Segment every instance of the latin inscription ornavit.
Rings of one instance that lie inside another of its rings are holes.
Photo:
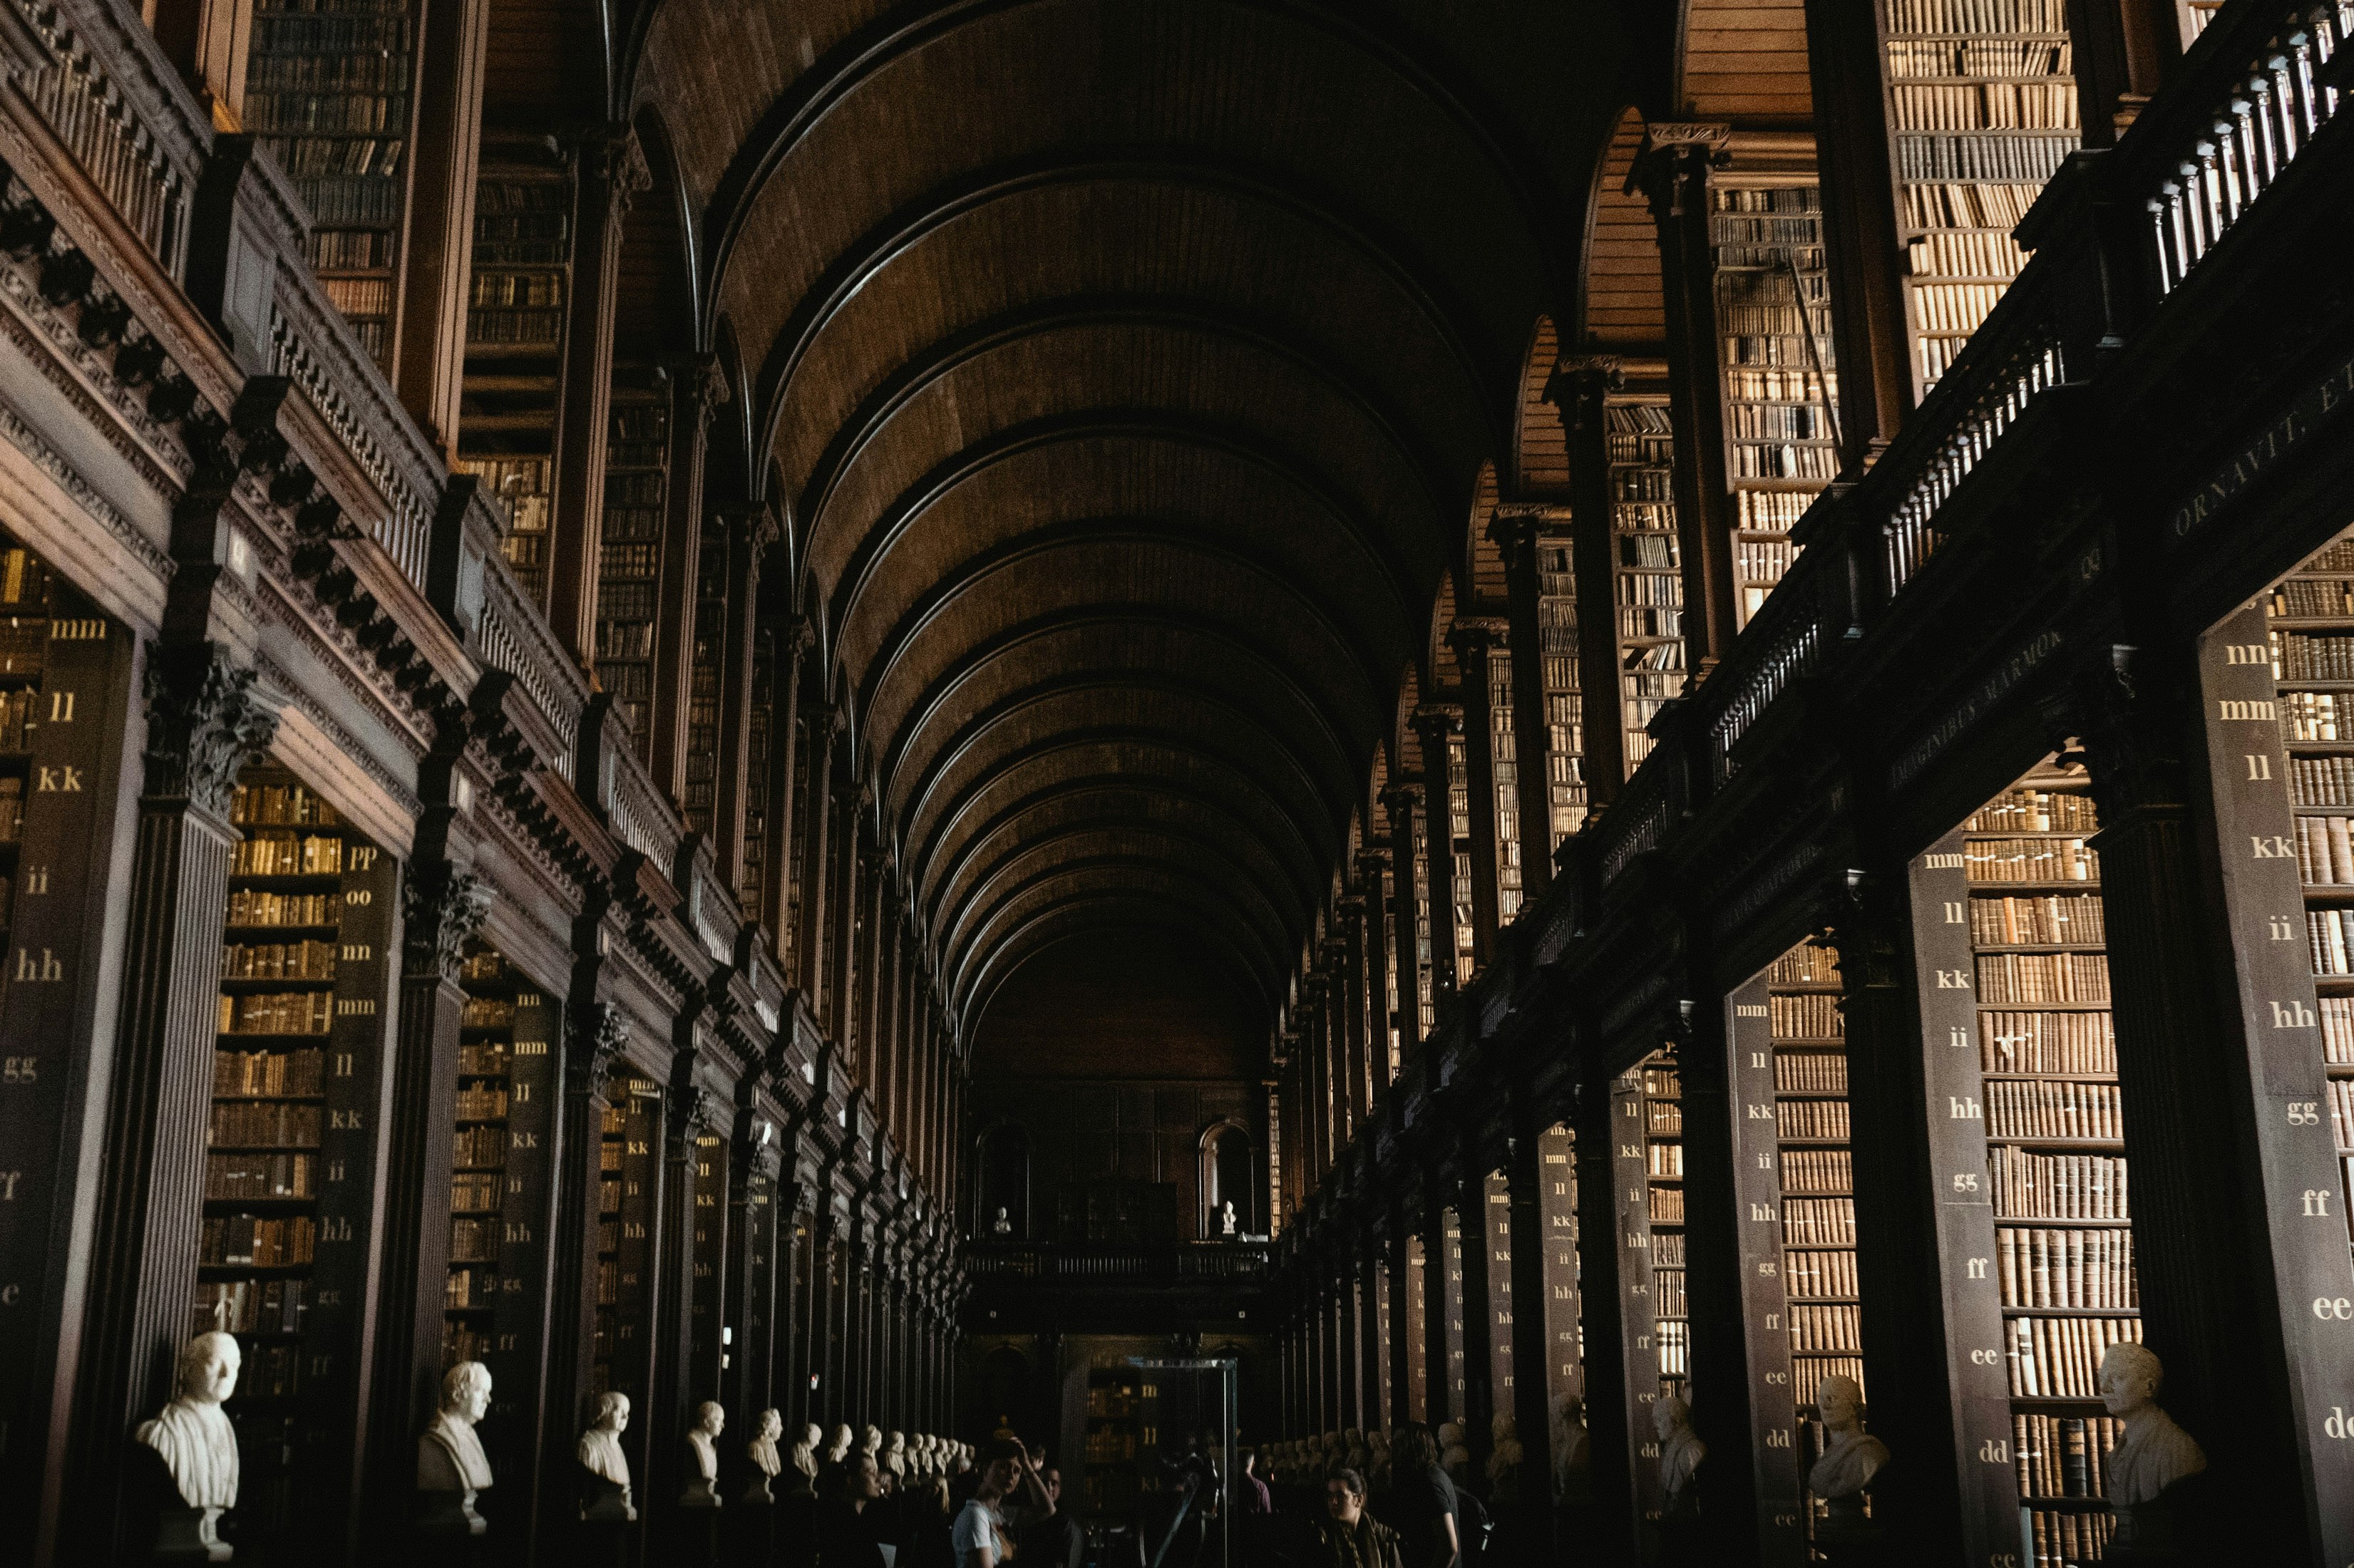
[[[2225,507],[2248,486],[2274,468],[2285,455],[2354,401],[2354,355],[2348,355],[2266,426],[2171,514],[2171,533],[2177,540],[2188,537]]]

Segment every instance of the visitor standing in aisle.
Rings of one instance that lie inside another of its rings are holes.
[[[1457,1490],[1440,1464],[1438,1449],[1428,1426],[1418,1422],[1401,1425],[1393,1451],[1394,1478],[1388,1522],[1403,1539],[1405,1568],[1458,1568],[1462,1557],[1458,1531],[1459,1503]]]

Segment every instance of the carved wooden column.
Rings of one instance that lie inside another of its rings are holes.
[[[1351,1268],[1357,1280],[1359,1316],[1358,1340],[1361,1427],[1369,1434],[1396,1419],[1384,1396],[1386,1338],[1381,1311],[1382,1249],[1379,1234],[1367,1231],[1351,1260]]]
[[[1651,1434],[1632,1425],[1637,1394],[1655,1399],[1657,1390],[1630,1388],[1629,1362],[1643,1362],[1656,1378],[1655,1354],[1636,1355],[1627,1344],[1628,1316],[1622,1308],[1624,1271],[1648,1268],[1648,1254],[1630,1256],[1621,1239],[1628,1227],[1618,1210],[1618,1155],[1608,1081],[1589,1078],[1580,1084],[1575,1118],[1575,1158],[1577,1170],[1579,1287],[1587,1390],[1585,1401],[1594,1504],[1586,1522],[1588,1549],[1596,1562],[1636,1563],[1641,1505],[1635,1466],[1637,1445],[1653,1442]],[[1640,1164],[1641,1138],[1632,1138],[1635,1164]]]
[[[449,860],[455,807],[444,804],[426,811],[404,880],[403,943],[398,1044],[385,1137],[387,1156],[379,1224],[383,1261],[372,1361],[367,1442],[373,1529],[406,1534],[414,1520],[415,1441],[439,1404],[445,1303],[449,1286],[450,1214],[462,993],[458,977],[465,945],[483,923],[492,895],[491,887]],[[445,795],[451,755],[428,759],[427,773],[440,772]]]
[[[1446,1001],[1458,988],[1457,911],[1453,897],[1454,855],[1450,803],[1451,777],[1449,741],[1463,731],[1463,711],[1454,705],[1431,703],[1418,707],[1410,720],[1420,742],[1425,771],[1425,787],[1420,805],[1425,835],[1424,858],[1428,883],[1428,920],[1435,1003],[1443,1011]]]
[[[1424,936],[1415,882],[1417,861],[1413,846],[1413,822],[1421,811],[1424,786],[1418,781],[1400,775],[1384,792],[1382,799],[1393,827],[1389,857],[1395,883],[1392,910],[1399,989],[1398,1026],[1401,1061],[1418,1047],[1422,1039],[1419,991],[1424,966],[1419,948]],[[1386,1062],[1380,1079],[1384,1089],[1390,1081]]]
[[[1427,1423],[1433,1429],[1461,1414],[1453,1398],[1446,1328],[1450,1311],[1447,1283],[1444,1199],[1437,1188],[1440,1173],[1426,1166],[1421,1223],[1424,1251],[1425,1400]]]
[[[684,800],[699,573],[705,522],[704,475],[709,423],[729,397],[726,380],[712,355],[693,355],[669,362],[671,400],[653,661],[649,770],[673,800]]]
[[[1502,557],[1507,581],[1508,621],[1507,651],[1510,661],[1519,859],[1523,908],[1543,895],[1552,881],[1551,724],[1546,697],[1539,546],[1553,537],[1550,509],[1530,503],[1508,503],[1499,507],[1488,531]],[[1588,608],[1582,594],[1576,599],[1581,629]]]
[[[861,1081],[862,1067],[856,1047],[857,1009],[854,989],[859,977],[858,959],[861,939],[861,910],[868,902],[868,881],[876,872],[868,818],[871,795],[864,783],[852,783],[837,803],[836,864],[832,903],[825,1020],[828,1033],[853,1083]]]
[[[557,1170],[557,1223],[550,1247],[550,1325],[544,1417],[545,1443],[536,1478],[536,1514],[547,1541],[568,1541],[578,1508],[577,1439],[594,1414],[589,1392],[596,1341],[596,1261],[600,1224],[601,1128],[611,1103],[607,1091],[611,1075],[620,1069],[630,1031],[622,1015],[610,1004],[587,1001],[566,1010],[562,1044],[562,1107],[556,1134],[560,1153]],[[588,961],[586,978],[576,978],[576,994],[588,994],[594,983],[595,961]],[[594,910],[583,918],[594,925]]]
[[[664,1105],[663,1177],[658,1202],[661,1226],[655,1239],[652,1323],[648,1381],[650,1408],[631,1422],[644,1421],[647,1478],[638,1487],[641,1516],[664,1515],[683,1487],[684,1436],[693,1421],[690,1406],[696,1381],[691,1376],[697,1137],[726,1128],[731,1110],[695,1084],[692,1041],[699,1006],[689,1006],[676,1026],[672,1079]],[[656,1523],[653,1539],[663,1541],[663,1523]]]
[[[792,923],[797,957],[792,968],[794,982],[810,1000],[812,1013],[822,1025],[824,928],[826,921],[828,876],[833,857],[831,845],[834,819],[832,776],[833,742],[844,726],[842,712],[834,705],[821,700],[811,703],[808,711],[809,752],[806,758],[804,803],[810,816],[804,831],[802,865]]]
[[[1734,634],[1736,594],[1719,344],[1715,322],[1713,262],[1709,226],[1708,171],[1723,160],[1730,132],[1723,124],[1659,124],[1649,125],[1634,169],[1658,227],[1677,454],[1674,488],[1684,588],[1683,624],[1688,661],[1696,679],[1722,659]]]
[[[1334,901],[1339,937],[1326,943],[1326,959],[1334,979],[1333,998],[1340,1017],[1334,1056],[1338,1075],[1339,1142],[1344,1148],[1355,1139],[1367,1113],[1368,1013],[1363,947],[1364,907],[1363,898],[1347,895]]]
[[[1483,971],[1493,959],[1500,920],[1500,883],[1502,846],[1499,841],[1493,745],[1492,682],[1490,662],[1505,641],[1507,622],[1497,619],[1459,617],[1447,635],[1461,670],[1469,822],[1474,973]]]
[[[797,951],[788,894],[792,877],[789,863],[795,825],[795,784],[801,712],[802,660],[815,642],[814,626],[804,616],[779,630],[776,641],[772,692],[776,694],[769,729],[772,751],[768,775],[769,796],[765,814],[769,824],[767,874],[757,909],[749,912],[766,927],[775,956],[789,976],[793,975]]]
[[[574,219],[575,250],[566,312],[564,356],[556,429],[548,603],[549,622],[558,640],[584,669],[593,669],[597,588],[612,370],[613,320],[623,218],[632,197],[651,185],[651,176],[634,134],[624,126],[607,126],[582,136],[578,149]]]
[[[415,72],[416,125],[409,154],[409,214],[399,241],[401,271],[392,379],[398,398],[446,461],[455,451],[472,281],[472,247],[480,153],[489,10],[487,0],[428,0],[421,23]]]
[[[775,513],[766,506],[733,511],[727,517],[728,582],[722,659],[715,853],[721,885],[732,889],[741,886],[748,779],[755,621],[760,572],[769,549],[779,536]]]
[[[1549,1368],[1553,1359],[1547,1310],[1546,1230],[1538,1138],[1523,1128],[1508,1139],[1505,1177],[1513,1310],[1511,1350],[1514,1376],[1511,1405],[1518,1438],[1524,1451],[1519,1483],[1523,1518],[1520,1526],[1526,1551],[1535,1553],[1532,1562],[1554,1562]]]
[[[1703,1529],[1720,1560],[1731,1564],[1758,1562],[1759,1489],[1754,1457],[1756,1443],[1751,1422],[1753,1379],[1743,1327],[1745,1312],[1735,1210],[1736,1116],[1744,1114],[1731,1094],[1724,1002],[1717,996],[1702,995],[1688,1004],[1675,1056],[1683,1128],[1686,1268],[1691,1389],[1707,1389],[1707,1398],[1691,1401],[1695,1429],[1708,1445],[1709,1463],[1700,1475]]]
[[[1888,446],[1912,408],[1914,386],[1903,291],[1906,261],[1896,205],[1895,166],[1889,132],[1879,0],[1806,0],[1807,37],[1837,382],[1841,476],[1852,480]]]
[[[1608,394],[1624,383],[1619,359],[1605,355],[1574,355],[1562,358],[1547,386],[1545,397],[1561,409],[1568,449],[1573,516],[1571,560],[1577,604],[1579,704],[1589,816],[1597,815],[1617,798],[1628,775],[1622,704],[1606,406]]]
[[[1484,1173],[1468,1173],[1458,1187],[1456,1204],[1462,1261],[1461,1306],[1464,1361],[1462,1424],[1465,1442],[1481,1473],[1491,1445],[1495,1391],[1492,1384],[1494,1317],[1488,1264],[1490,1247]],[[1468,1172],[1479,1162],[1477,1155],[1467,1146],[1462,1159]]]
[[[247,755],[270,746],[277,729],[276,711],[221,646],[149,650],[143,787],[123,921],[122,1001],[107,1103],[82,1347],[67,1476],[92,1560],[111,1556],[124,1512],[129,1435],[168,1400],[196,1283],[213,1061],[216,997],[231,847],[240,836],[228,821],[236,772]]]
[[[1391,859],[1386,844],[1359,853],[1354,865],[1363,889],[1362,936],[1369,1030],[1364,1067],[1363,1102],[1369,1113],[1384,1097],[1389,1081],[1390,1035],[1394,1023],[1390,1004],[1394,916],[1385,882]]]
[[[1412,1320],[1408,1298],[1410,1287],[1409,1244],[1411,1230],[1407,1209],[1402,1203],[1393,1207],[1383,1258],[1388,1275],[1390,1312],[1386,1344],[1391,1406],[1386,1413],[1387,1425],[1394,1428],[1409,1419],[1414,1402],[1410,1392],[1412,1349],[1409,1326]]]

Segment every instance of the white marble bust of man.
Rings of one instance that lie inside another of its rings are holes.
[[[2137,1342],[2122,1342],[2110,1345],[2101,1361],[2098,1387],[2105,1409],[2124,1422],[2125,1436],[2106,1460],[2107,1491],[2118,1517],[2117,1545],[2161,1552],[2173,1547],[2171,1521],[2157,1505],[2168,1486],[2206,1469],[2208,1461],[2197,1440],[2154,1403],[2164,1372],[2157,1355]]]
[[[242,1357],[233,1335],[214,1330],[191,1338],[179,1357],[175,1397],[154,1418],[140,1425],[135,1440],[157,1452],[169,1472],[184,1504],[203,1513],[197,1535],[214,1561],[226,1560],[230,1549],[217,1540],[217,1527],[220,1513],[237,1505],[241,1466],[235,1432],[221,1405],[235,1389]]]
[[[455,1364],[444,1377],[441,1402],[420,1439],[419,1487],[423,1490],[465,1491],[470,1501],[473,1494],[493,1485],[492,1469],[474,1426],[488,1413],[493,1385],[492,1374],[482,1362],[470,1361]]]
[[[822,1429],[815,1423],[805,1424],[801,1440],[793,1445],[790,1457],[791,1465],[810,1482],[814,1483],[818,1468],[817,1450],[823,1440]]]
[[[1808,1487],[1818,1498],[1829,1499],[1850,1498],[1860,1493],[1890,1457],[1886,1446],[1864,1431],[1861,1422],[1861,1389],[1854,1379],[1836,1373],[1820,1382],[1816,1401],[1828,1439],[1824,1452],[1809,1471]]]
[[[748,1455],[756,1470],[764,1477],[772,1479],[782,1472],[782,1462],[778,1450],[778,1440],[784,1431],[780,1412],[771,1408],[760,1412],[757,1434],[748,1446]]]
[[[717,1402],[705,1401],[697,1408],[697,1421],[685,1436],[695,1467],[680,1500],[684,1506],[716,1507],[721,1503],[716,1489],[718,1457],[716,1440],[725,1427],[725,1411]]]
[[[631,1478],[627,1457],[619,1441],[630,1420],[631,1404],[625,1393],[608,1392],[600,1396],[596,1420],[580,1436],[577,1451],[578,1462],[588,1474],[618,1489],[618,1502],[631,1519],[636,1517],[631,1503]]]
[[[854,1441],[853,1428],[847,1423],[837,1425],[826,1457],[827,1464],[840,1464],[847,1457]]]
[[[1689,1409],[1680,1397],[1665,1394],[1653,1406],[1653,1427],[1660,1441],[1659,1471],[1667,1511],[1671,1514],[1690,1505],[1696,1470],[1706,1456],[1706,1446],[1691,1426]]]

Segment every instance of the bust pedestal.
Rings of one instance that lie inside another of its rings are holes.
[[[233,1548],[217,1539],[216,1530],[222,1510],[196,1508],[172,1502],[158,1510],[154,1554],[155,1563],[176,1565],[228,1563],[233,1560]]]

